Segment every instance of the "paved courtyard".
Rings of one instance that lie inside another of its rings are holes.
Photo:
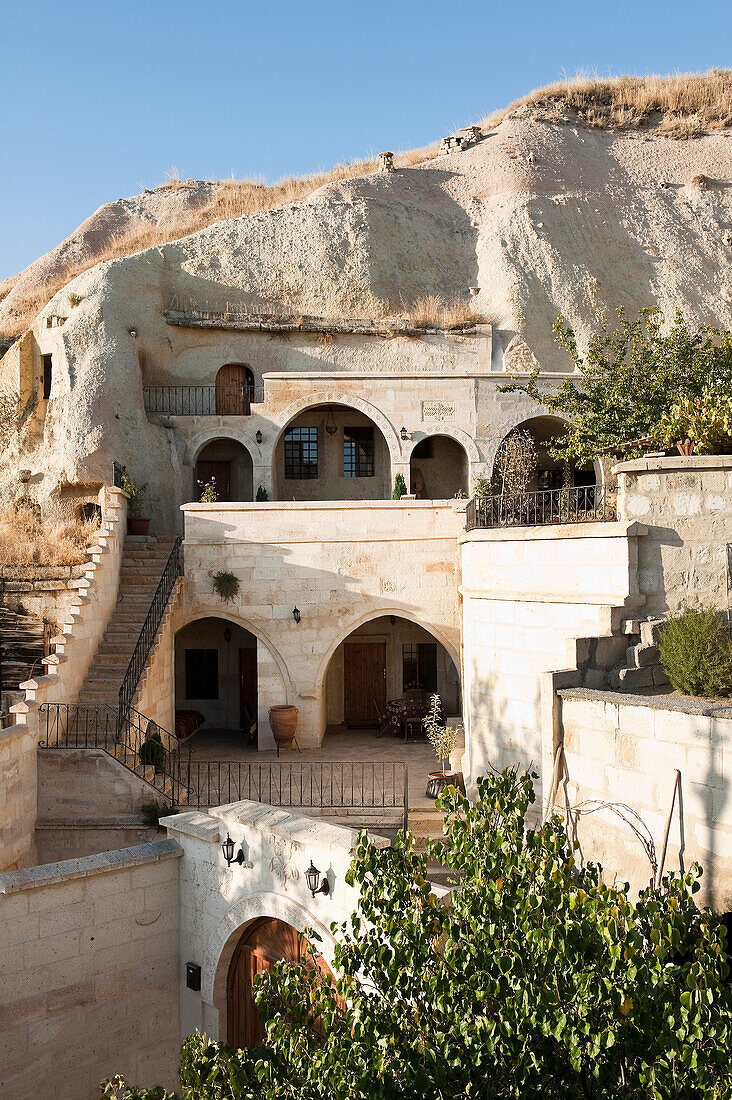
[[[410,811],[434,811],[434,801],[425,796],[428,773],[440,768],[428,741],[405,741],[388,735],[377,738],[374,730],[348,730],[340,726],[330,726],[320,748],[298,751],[296,747],[281,752],[278,760],[275,749],[260,751],[246,743],[244,733],[214,729],[200,730],[184,742],[193,757],[192,784],[199,803],[213,805],[250,797],[275,804],[318,809],[342,805],[350,808],[348,816],[359,816],[357,811],[366,807],[384,811],[383,817],[394,817],[403,804],[404,765],[408,776],[408,799]]]

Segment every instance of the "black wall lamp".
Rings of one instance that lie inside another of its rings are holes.
[[[224,639],[227,644],[231,642],[232,638],[232,633],[231,629],[227,627],[223,633]]]
[[[296,624],[299,624],[301,620],[301,613],[299,609],[295,606],[292,612],[293,617]]]
[[[400,433],[400,434],[402,441],[407,441],[409,437],[409,434],[406,428],[407,427],[402,427]]]
[[[319,869],[317,869],[311,859],[310,865],[305,874],[307,885],[313,897],[320,893],[328,896],[330,892],[330,886],[327,877],[323,876],[321,882],[321,875]]]
[[[260,445],[261,444],[263,440],[263,436],[261,430],[258,429],[255,434],[255,439],[258,445]]]
[[[238,853],[234,854],[235,845],[227,830],[226,840],[222,843],[222,851],[228,867],[233,863],[238,863],[240,866],[251,869],[254,865],[250,862],[245,860],[243,849],[240,844]]]

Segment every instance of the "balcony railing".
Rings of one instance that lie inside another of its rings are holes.
[[[615,493],[602,486],[579,486],[568,488],[547,490],[526,494],[505,494],[482,498],[476,497],[469,501],[466,513],[466,528],[469,532],[473,529],[607,521],[617,519]]]
[[[156,386],[144,388],[144,403],[146,412],[150,415],[177,416],[247,416],[251,414],[251,404],[263,401],[263,388],[259,386],[252,387],[211,385],[212,386]]]

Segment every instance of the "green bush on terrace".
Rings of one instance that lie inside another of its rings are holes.
[[[662,665],[675,689],[687,695],[713,697],[729,695],[732,690],[732,646],[720,613],[716,609],[686,607],[680,613],[669,618],[662,624],[659,633],[659,653]]]
[[[527,829],[525,818],[534,799],[532,776],[506,772],[479,781],[479,801],[472,806],[452,787],[440,797],[446,813],[444,841],[429,844],[430,854],[449,867],[455,881],[449,905],[436,899],[427,880],[426,856],[417,853],[411,838],[381,852],[361,833],[347,880],[361,892],[350,926],[335,926],[334,983],[314,966],[278,963],[256,981],[256,999],[268,1032],[261,1048],[236,1051],[196,1033],[184,1043],[180,1073],[183,1100],[357,1100],[540,1097],[551,1100],[593,1097],[671,1098],[731,1097],[729,1058],[732,1008],[724,934],[719,916],[695,906],[698,868],[684,875],[665,875],[661,889],[646,889],[633,905],[627,884],[615,888],[602,883],[598,865],[577,866],[561,820],[553,817],[541,830]],[[173,1097],[162,1089],[128,1089],[121,1078],[105,1083],[105,1094],[147,1100]]]

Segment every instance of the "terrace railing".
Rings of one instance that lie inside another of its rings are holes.
[[[139,775],[174,804],[185,803],[189,785],[190,749],[184,749],[176,738],[130,706],[123,712],[108,704],[82,705],[78,704],[44,703],[39,706],[41,736],[38,747],[52,748],[103,749],[128,768]],[[149,739],[157,731],[160,735],[160,743]]]
[[[580,486],[568,488],[548,490],[525,494],[506,494],[487,497],[475,497],[469,501],[466,513],[466,530],[472,529],[605,521],[616,519],[615,492],[610,493],[605,486]]]
[[[209,386],[153,386],[144,388],[144,405],[148,415],[187,416],[208,416],[212,415],[247,416],[251,415],[251,404],[263,400],[263,387],[247,387],[240,385],[211,385]]]
[[[130,706],[148,656],[151,649],[177,579],[183,574],[183,561],[182,540],[179,536],[175,541],[153,597],[144,623],[121,685],[119,692],[119,703],[120,713]]]

